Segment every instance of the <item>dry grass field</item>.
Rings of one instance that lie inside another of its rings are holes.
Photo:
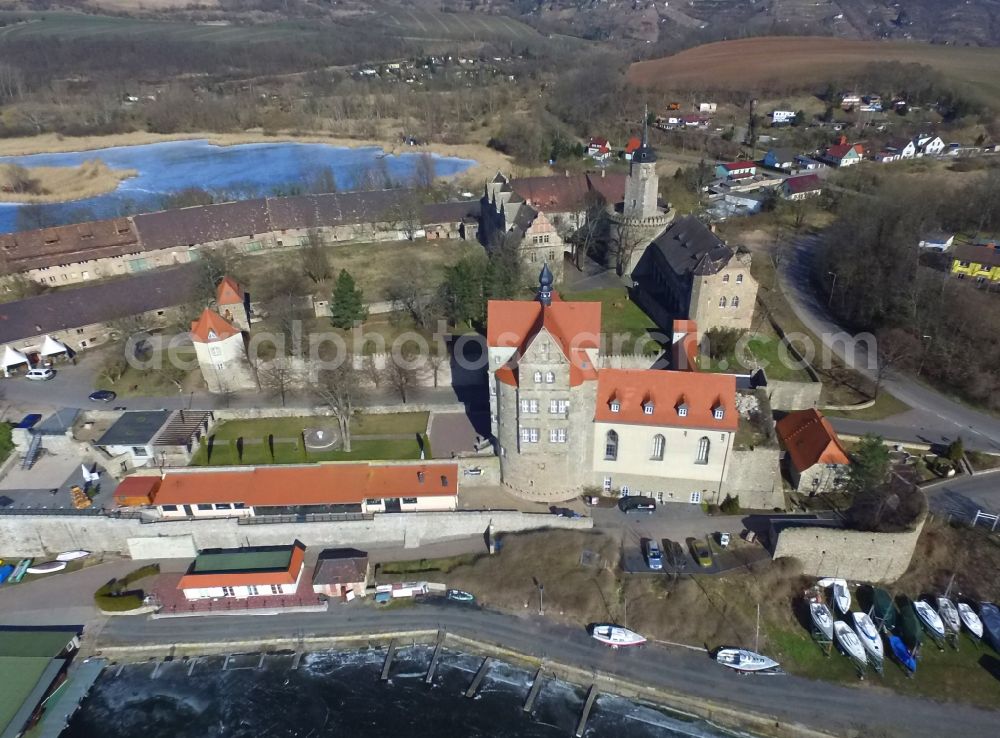
[[[979,91],[985,103],[991,104],[1000,101],[1000,48],[963,47],[915,43],[866,41],[820,37],[760,37],[707,44],[668,57],[635,63],[629,69],[628,78],[633,84],[664,90],[734,90],[759,89],[772,86],[778,89],[824,83],[833,77],[842,77],[858,71],[871,62],[890,61],[925,64],[939,71],[956,82]]]
[[[74,167],[38,167],[26,169],[27,175],[31,182],[31,192],[12,192],[9,182],[10,165],[0,165],[0,202],[37,203],[48,203],[72,201],[92,197],[115,190],[121,181],[137,175],[135,170],[110,169],[103,161],[93,160]]]

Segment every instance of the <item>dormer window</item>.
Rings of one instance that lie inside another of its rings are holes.
[[[424,482],[425,476],[425,472],[421,471],[417,472],[418,483],[422,484]]]
[[[620,412],[620,402],[616,399],[611,401],[610,406],[611,412],[616,413]]]
[[[654,411],[654,404],[651,402],[646,402],[643,406],[643,411],[644,415],[652,415]]]
[[[717,405],[713,411],[713,415],[716,420],[722,420],[725,415],[725,410],[723,406]]]
[[[688,406],[683,402],[677,406],[677,413],[679,417],[686,417],[688,414]]]

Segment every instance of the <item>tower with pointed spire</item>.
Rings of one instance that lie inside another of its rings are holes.
[[[552,299],[552,292],[553,276],[547,263],[544,263],[539,276],[539,289],[537,298],[540,303],[545,306],[551,305]]]
[[[625,217],[636,219],[645,219],[658,215],[658,176],[656,170],[657,157],[655,152],[649,144],[648,119],[648,109],[646,109],[643,122],[641,145],[633,154],[627,179],[623,211]]]

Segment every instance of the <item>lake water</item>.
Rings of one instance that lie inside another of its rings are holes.
[[[203,140],[186,140],[136,146],[118,147],[86,151],[0,158],[0,163],[17,163],[26,166],[74,166],[89,160],[100,159],[113,169],[137,169],[138,176],[124,181],[114,192],[79,201],[43,205],[43,215],[49,223],[64,223],[158,209],[164,196],[191,187],[226,193],[235,199],[275,194],[278,189],[288,192],[291,186],[301,186],[327,167],[334,173],[338,186],[343,189],[354,187],[371,172],[380,170],[396,181],[406,182],[412,178],[418,154],[410,153],[384,156],[379,147],[350,148],[319,144],[283,142],[218,146]],[[442,176],[460,173],[476,163],[471,160],[435,156],[436,174]],[[3,202],[0,206],[0,232],[15,231],[17,205]]]
[[[521,709],[532,679],[531,671],[494,661],[475,698],[467,699],[464,694],[481,662],[481,657],[444,650],[432,686],[423,683],[433,650],[429,645],[398,649],[388,683],[377,681],[386,652],[378,649],[307,654],[293,671],[291,655],[268,655],[263,668],[258,670],[259,655],[234,656],[223,672],[223,656],[204,658],[188,673],[190,662],[179,661],[163,664],[154,680],[150,663],[129,665],[116,677],[117,667],[108,668],[102,675],[60,738],[414,738],[565,738],[573,735],[587,693],[582,688],[547,677],[530,716]],[[598,696],[584,735],[588,738],[732,738],[737,735],[612,695]]]

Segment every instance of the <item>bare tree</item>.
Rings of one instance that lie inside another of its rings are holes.
[[[407,403],[408,391],[417,385],[417,372],[412,366],[413,356],[409,355],[405,355],[401,357],[402,361],[397,361],[393,358],[388,363],[385,372],[387,381],[399,394],[403,403]]]
[[[414,169],[413,178],[414,186],[420,190],[426,191],[432,189],[436,180],[436,163],[433,155],[427,152],[422,152],[417,158]]]
[[[416,192],[410,191],[399,197],[392,207],[389,214],[390,219],[408,240],[414,240],[423,228],[422,209],[422,201]]]
[[[417,326],[423,328],[430,329],[443,314],[441,303],[436,293],[427,291],[428,278],[424,270],[417,268],[414,272],[404,275],[397,275],[390,283],[386,289],[386,296],[393,304],[393,310],[409,315]]]
[[[330,277],[331,271],[328,254],[325,249],[323,238],[317,228],[307,230],[307,242],[301,249],[300,253],[303,271],[313,282],[318,283]]]
[[[612,245],[615,258],[615,270],[618,275],[624,275],[632,264],[637,250],[648,242],[647,235],[641,227],[627,221],[623,221],[616,227]]]
[[[345,360],[337,368],[320,372],[316,382],[312,384],[311,388],[316,397],[330,408],[337,420],[345,453],[351,451],[351,421],[353,417],[356,402],[360,394],[360,377],[349,360]]]
[[[876,380],[873,397],[877,398],[885,378],[891,369],[897,365],[901,368],[920,353],[921,349],[920,341],[910,333],[898,328],[893,328],[879,334],[877,338],[877,353]]]
[[[427,364],[432,372],[434,389],[439,386],[439,374],[442,368],[448,364],[450,359],[447,353],[441,353],[437,350],[432,348],[426,358]]]
[[[291,358],[280,356],[265,364],[261,363],[257,369],[257,379],[262,390],[269,395],[279,397],[283,408],[286,403],[287,396],[297,383],[298,375]]]
[[[361,372],[365,377],[376,388],[380,387],[386,377],[385,372],[379,368],[376,362],[375,357],[371,355],[366,355],[362,360]]]
[[[202,298],[202,302],[207,303],[214,300],[217,286],[225,276],[230,276],[238,280],[241,272],[241,264],[243,257],[231,243],[226,242],[214,248],[202,249],[198,252],[199,277],[197,285],[198,296]]]

